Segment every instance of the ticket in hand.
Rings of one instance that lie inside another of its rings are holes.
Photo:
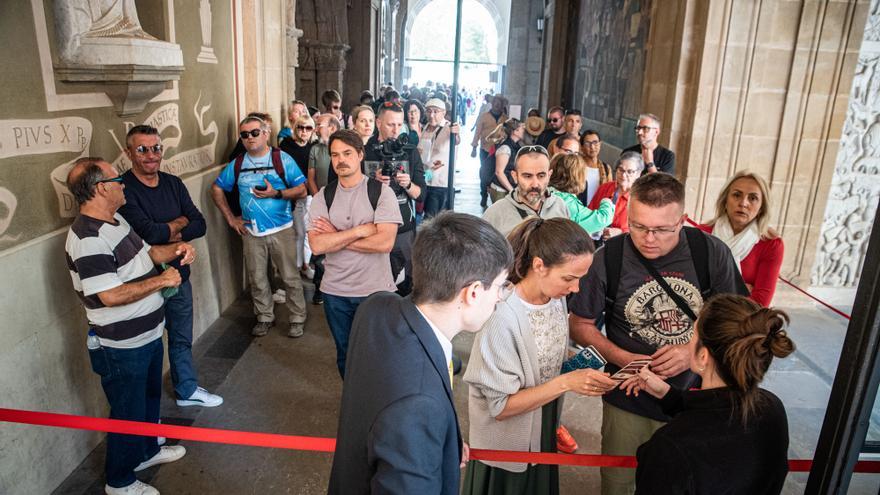
[[[651,364],[652,360],[647,358],[645,359],[638,359],[629,363],[623,368],[613,375],[612,374],[611,379],[618,382],[622,382],[638,374],[643,369]]]

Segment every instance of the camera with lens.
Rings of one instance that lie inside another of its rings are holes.
[[[381,157],[381,174],[394,179],[398,173],[407,173],[407,166],[409,158],[409,153],[417,147],[410,143],[409,136],[405,133],[394,139],[389,139],[373,145],[373,151]]]

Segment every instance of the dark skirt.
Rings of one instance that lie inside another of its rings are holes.
[[[479,461],[470,461],[467,467],[461,495],[559,495],[558,465],[529,465],[524,472],[516,473],[499,468],[489,466]],[[541,433],[541,452],[556,453],[556,430],[558,422],[559,399],[542,406]]]

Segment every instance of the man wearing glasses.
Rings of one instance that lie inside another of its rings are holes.
[[[148,125],[139,125],[132,128],[126,136],[126,154],[133,167],[122,175],[125,190],[126,204],[120,208],[119,212],[142,239],[151,245],[158,246],[182,241],[187,243],[206,234],[206,222],[200,211],[193,203],[187,188],[177,176],[160,171],[163,150],[158,130]],[[193,327],[193,305],[192,288],[189,280],[190,267],[175,260],[168,264],[179,271],[182,280],[177,292],[165,300],[165,318],[168,337],[168,350],[171,375],[178,406],[193,406],[214,407],[222,404],[223,399],[199,386],[192,355]]]
[[[538,137],[535,144],[542,146],[547,149],[551,141],[566,133],[563,124],[564,115],[565,109],[559,106],[554,106],[549,109],[547,117],[547,127]]]
[[[294,338],[302,336],[306,314],[302,284],[295,254],[296,234],[293,224],[291,202],[306,195],[305,178],[293,159],[284,152],[271,150],[269,146],[270,128],[266,122],[256,117],[246,117],[239,125],[240,135],[247,152],[237,167],[235,159],[222,170],[212,187],[212,198],[231,228],[242,237],[246,269],[257,321],[251,333],[256,336],[266,336],[274,320],[274,307],[267,268],[269,259],[278,270],[285,288],[286,302],[289,312],[289,326],[287,335]],[[238,189],[242,216],[235,216],[228,205],[225,193]]]
[[[664,172],[675,176],[675,156],[674,152],[660,145],[657,140],[661,131],[659,118],[655,115],[647,113],[640,115],[639,120],[634,129],[639,143],[622,151],[633,151],[641,154],[645,164],[644,174],[658,172]]]
[[[483,214],[483,219],[487,221],[505,236],[524,220],[532,215],[545,219],[560,217],[569,218],[569,209],[560,197],[551,193],[549,186],[551,172],[549,156],[547,150],[538,145],[520,147],[515,158],[515,168],[512,173],[517,185],[511,192],[490,206]]]
[[[612,238],[596,254],[588,274],[580,282],[580,290],[570,302],[570,328],[572,338],[581,345],[592,345],[609,361],[605,371],[614,373],[635,359],[651,359],[651,370],[664,378],[674,387],[685,390],[694,385],[696,376],[690,370],[689,351],[686,347],[694,332],[692,315],[698,313],[704,301],[713,294],[738,292],[741,281],[738,269],[729,248],[717,238],[683,225],[685,192],[683,184],[669,174],[651,174],[640,177],[632,186],[628,208],[629,233]],[[647,394],[627,396],[622,390],[616,389],[603,397],[602,455],[635,455],[636,449],[669,419],[663,412],[659,401]],[[601,468],[602,494],[633,494],[635,487],[635,470],[620,468]],[[604,315],[605,336],[597,327],[595,322]]]
[[[87,345],[93,371],[101,376],[101,384],[109,404],[111,419],[157,423],[160,416],[163,350],[161,338],[165,324],[162,290],[181,285],[181,274],[172,266],[159,274],[154,265],[175,261],[185,267],[195,260],[195,250],[186,242],[177,242],[153,246],[141,239],[117,211],[126,201],[123,180],[112,166],[101,158],[85,157],[75,162],[67,178],[67,186],[79,206],[79,212],[70,227],[65,246],[67,262],[74,288],[83,303],[90,328]],[[156,437],[127,435],[111,433],[107,437],[105,494],[158,493],[152,487],[137,480],[134,473],[155,465],[179,460],[186,452],[183,446],[159,446]]]

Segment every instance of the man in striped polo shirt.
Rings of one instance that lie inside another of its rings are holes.
[[[69,231],[65,248],[73,285],[85,308],[90,327],[89,352],[93,370],[101,377],[101,384],[110,405],[110,418],[158,423],[160,407],[163,352],[161,338],[164,327],[163,289],[176,287],[182,282],[178,271],[172,267],[159,274],[154,266],[180,258],[181,266],[194,262],[195,252],[191,245],[183,242],[151,247],[141,239],[117,211],[125,202],[122,179],[112,165],[100,158],[81,158],[75,162],[67,178],[67,186],[81,208]],[[136,479],[135,472],[159,464],[177,460],[186,453],[183,446],[159,446],[155,437],[107,434],[105,493],[111,494],[158,494],[154,488]],[[92,331],[98,339],[91,338]]]

